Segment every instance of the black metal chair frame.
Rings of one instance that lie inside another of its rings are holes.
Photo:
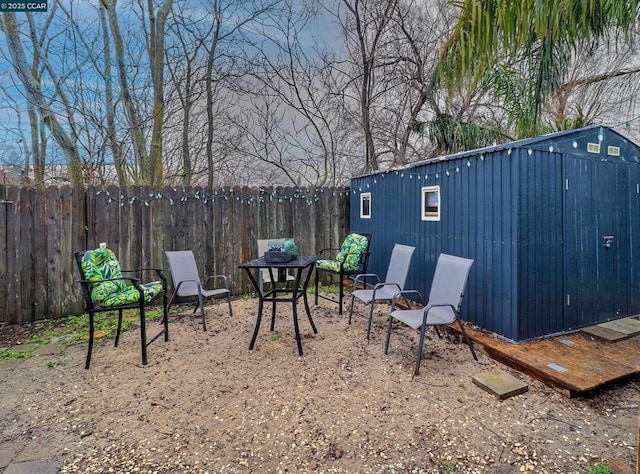
[[[141,342],[142,364],[147,366],[148,360],[146,347],[163,335],[165,342],[169,341],[167,299],[167,281],[162,269],[154,268],[144,268],[132,270],[121,270],[121,273],[139,273],[145,271],[155,271],[162,282],[163,290],[151,302],[144,302],[144,290],[140,283],[140,279],[135,277],[124,277],[107,280],[92,281],[84,279],[85,275],[81,263],[85,251],[74,252],[76,262],[83,279],[78,280],[82,288],[85,304],[85,309],[89,315],[89,342],[85,366],[89,370],[95,333],[94,324],[94,315],[101,312],[118,311],[118,323],[115,338],[114,346],[118,347],[122,324],[123,310],[130,309],[138,309],[140,318],[140,336]],[[106,281],[122,280],[129,280],[137,290],[140,296],[138,302],[112,306],[105,306],[95,305],[91,297],[91,285]],[[162,330],[147,342],[145,308],[156,301],[162,296],[163,306]]]
[[[346,260],[346,256],[340,264],[340,269],[338,273],[331,270],[323,268],[315,267],[315,304],[318,305],[318,297],[330,301],[339,303],[339,314],[343,315],[344,285],[344,279],[350,276],[366,273],[370,254],[371,234],[359,232],[351,232],[367,237],[367,247],[365,251],[361,253],[358,268],[354,270],[344,269],[343,265]],[[333,275],[339,275],[339,296],[337,301],[333,298],[319,294],[319,271],[323,271]],[[318,259],[324,259],[323,254],[331,252],[335,255],[342,248],[325,248],[318,252]],[[366,287],[366,278],[363,283]]]

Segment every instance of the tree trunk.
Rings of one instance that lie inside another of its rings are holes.
[[[149,160],[149,185],[160,185],[163,179],[162,158],[162,133],[164,121],[164,44],[166,19],[172,9],[173,0],[164,0],[156,15],[153,9],[153,0],[148,0],[151,41],[149,47],[149,53],[151,73],[153,88],[153,124]]]
[[[44,123],[47,127],[65,155],[68,176],[71,184],[75,186],[83,184],[82,168],[76,143],[60,123],[51,109],[40,88],[34,79],[26,59],[20,38],[20,32],[14,13],[2,13],[3,30],[5,34],[8,47],[15,71],[25,88],[27,99],[39,112]]]
[[[121,94],[129,123],[130,134],[135,155],[136,156],[139,178],[136,180],[138,184],[150,184],[150,172],[149,159],[146,148],[146,143],[139,114],[135,106],[128,82],[124,53],[124,45],[122,36],[119,27],[116,11],[117,0],[104,0],[106,2],[110,27],[113,35],[117,66],[120,83]]]
[[[104,72],[105,94],[105,105],[109,146],[111,150],[119,185],[126,186],[130,184],[124,164],[124,160],[120,146],[117,140],[117,134],[115,118],[115,105],[113,91],[113,85],[111,77],[111,50],[110,45],[109,32],[104,3],[100,1],[99,6],[100,23],[102,31],[102,36],[104,44],[104,60],[105,68]]]

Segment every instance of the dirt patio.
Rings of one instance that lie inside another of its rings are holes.
[[[137,329],[124,333],[117,349],[111,339],[97,342],[90,370],[84,370],[85,344],[70,346],[62,353],[42,351],[42,355],[25,360],[0,362],[0,450],[15,450],[16,458],[43,457],[58,460],[63,472],[212,473],[318,472],[323,473],[584,473],[598,462],[606,462],[619,474],[634,472],[637,449],[637,432],[640,379],[636,377],[572,399],[479,353],[479,362],[474,361],[467,347],[452,335],[427,341],[420,376],[413,376],[417,332],[395,327],[389,356],[384,354],[385,325],[382,310],[374,322],[371,341],[366,340],[366,319],[360,315],[348,326],[348,314],[340,317],[334,304],[324,301],[311,309],[319,333],[314,336],[304,314],[300,319],[304,357],[297,354],[290,308],[280,304],[275,333],[269,331],[268,318],[264,318],[254,351],[248,351],[257,305],[255,298],[234,300],[234,318],[229,317],[224,303],[207,307],[209,332],[203,332],[198,318],[187,313],[171,317],[170,342],[155,341],[149,348],[149,365],[141,366]],[[472,384],[471,377],[497,367],[529,383],[529,392],[501,401]]]

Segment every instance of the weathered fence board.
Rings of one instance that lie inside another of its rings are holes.
[[[234,295],[252,291],[246,276],[236,268],[238,263],[257,257],[256,239],[264,238],[293,237],[303,254],[315,254],[319,248],[338,246],[349,229],[349,192],[347,188],[325,189],[282,187],[228,187],[215,189],[196,187],[152,189],[148,187],[119,188],[115,186],[82,188],[62,187],[37,188],[0,186],[0,322],[22,322],[61,317],[82,312],[83,308],[73,252],[97,247],[103,241],[115,252],[125,269],[145,267],[167,268],[164,250],[192,249],[197,258],[201,275],[224,274],[229,275]],[[155,277],[150,273],[140,277],[147,279]]]
[[[5,186],[0,186],[0,245],[5,242],[5,248],[8,241],[8,229],[9,219],[8,214],[12,209],[12,205],[8,195],[8,190]],[[3,302],[2,307],[6,309],[8,298],[8,285],[9,271],[8,264],[10,257],[7,247],[4,252],[0,255],[0,302]]]
[[[23,258],[20,249],[20,233],[21,229],[20,220],[20,209],[22,205],[20,189],[14,188],[8,190],[8,200],[12,203],[7,210],[7,276],[6,280],[7,290],[7,312],[10,312],[16,320],[22,320],[21,307],[21,298],[19,286],[20,276]]]

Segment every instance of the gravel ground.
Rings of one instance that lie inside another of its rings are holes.
[[[385,325],[382,311],[375,321],[371,341],[366,340],[366,318],[356,316],[350,326],[329,301],[311,309],[319,332],[314,336],[304,315],[300,320],[305,356],[297,356],[290,309],[281,304],[275,332],[271,334],[265,317],[253,352],[248,350],[258,301],[247,299],[233,302],[235,317],[230,318],[223,304],[207,307],[209,331],[203,332],[197,318],[188,314],[172,316],[170,342],[157,341],[149,347],[149,366],[140,365],[137,329],[125,333],[116,349],[109,340],[96,344],[90,370],[84,370],[85,344],[67,348],[65,353],[27,360],[19,370],[0,371],[0,429],[2,443],[24,443],[60,461],[63,473],[252,473],[316,472],[321,473],[583,473],[600,461],[617,467],[615,473],[633,472],[637,449],[637,431],[640,378],[636,377],[571,400],[539,382],[499,364],[481,353],[476,363],[465,345],[460,345],[454,336],[427,340],[420,376],[412,376],[417,334],[403,327],[395,328],[389,355],[384,354]],[[495,368],[506,370],[528,383],[529,392],[501,401],[473,385],[470,377]]]

